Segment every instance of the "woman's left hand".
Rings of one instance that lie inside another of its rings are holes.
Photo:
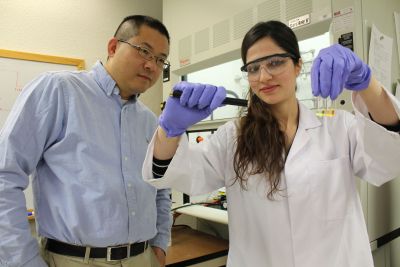
[[[321,96],[325,98],[329,97],[334,100],[338,97],[343,90],[343,88],[356,91],[363,90],[367,88],[370,82],[371,76],[371,71],[368,65],[363,62],[354,52],[349,49],[338,44],[336,44],[321,50],[316,58],[314,59],[311,71],[311,78],[312,92],[314,96]]]

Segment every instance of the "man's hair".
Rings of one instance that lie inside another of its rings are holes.
[[[156,30],[167,38],[169,44],[170,40],[169,34],[164,24],[160,21],[156,19],[149,16],[137,15],[133,15],[125,18],[123,20],[118,27],[114,35],[114,37],[120,40],[128,40],[133,37],[137,35],[141,26],[144,25]]]

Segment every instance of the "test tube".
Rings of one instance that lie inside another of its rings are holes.
[[[316,102],[317,104],[316,111],[317,109],[316,115],[322,117],[331,117],[335,116],[336,101],[334,100],[329,100],[326,98],[324,98],[318,97]]]

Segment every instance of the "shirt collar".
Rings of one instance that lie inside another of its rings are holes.
[[[106,95],[110,96],[114,93],[115,94],[119,94],[119,89],[116,84],[116,83],[106,70],[103,65],[100,61],[97,61],[93,67],[91,72],[93,73],[95,81],[96,81],[99,86],[106,94]]]
[[[94,78],[97,83],[100,87],[106,94],[106,95],[110,96],[113,94],[120,95],[120,90],[117,85],[114,79],[112,78],[103,65],[101,61],[97,61],[94,66],[93,65],[92,71],[94,74]],[[140,94],[130,97],[129,101],[136,101],[139,95]]]

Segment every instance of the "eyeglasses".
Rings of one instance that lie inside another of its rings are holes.
[[[155,59],[156,63],[157,66],[161,68],[166,69],[170,67],[170,63],[166,58],[162,57],[155,56],[150,50],[144,47],[137,45],[135,45],[123,40],[117,40],[120,42],[125,43],[134,48],[138,51],[139,55],[143,57],[145,59],[149,61]]]
[[[287,53],[280,54],[275,54],[260,58],[246,64],[239,69],[242,71],[243,77],[249,81],[258,81],[260,77],[261,68],[263,67],[265,71],[266,71],[271,75],[278,75],[284,72],[287,62],[291,59],[298,59],[294,55]]]

